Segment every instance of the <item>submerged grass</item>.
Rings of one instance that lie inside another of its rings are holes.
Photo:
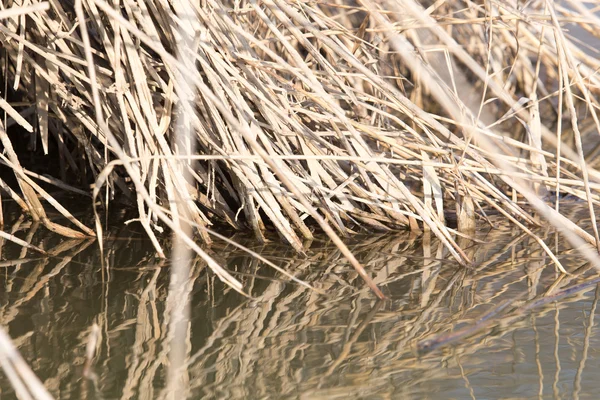
[[[499,212],[542,245],[559,270],[565,271],[548,246],[528,228],[542,223],[538,214],[553,224],[598,267],[598,255],[582,242],[600,249],[596,223],[589,233],[561,214],[560,199],[566,194],[587,202],[591,221],[596,221],[594,205],[599,203],[600,174],[593,166],[599,148],[597,106],[599,57],[592,41],[597,40],[599,20],[582,1],[533,1],[524,8],[510,2],[473,2],[363,1],[293,2],[280,0],[187,2],[160,0],[131,1],[77,0],[47,2],[7,1],[0,7],[3,91],[0,136],[4,149],[0,161],[14,171],[18,187],[1,178],[0,187],[30,215],[50,229],[71,237],[103,235],[100,212],[94,230],[80,222],[37,182],[38,173],[25,168],[14,142],[24,140],[7,135],[19,125],[44,154],[57,153],[57,164],[43,184],[78,193],[85,187],[106,209],[125,202],[137,207],[138,219],[161,257],[166,254],[157,237],[166,227],[203,258],[219,277],[240,291],[242,286],[193,241],[196,234],[206,243],[212,242],[209,227],[217,223],[250,230],[261,243],[272,229],[299,253],[305,253],[304,241],[313,239],[314,226],[327,234],[377,294],[384,297],[341,238],[359,231],[430,230],[463,266],[473,262],[457,242],[457,229],[466,236],[479,224],[485,224],[487,211]],[[49,221],[41,198],[72,222],[68,227]],[[575,27],[586,32],[588,45],[569,33]],[[184,128],[192,133],[176,138]]]

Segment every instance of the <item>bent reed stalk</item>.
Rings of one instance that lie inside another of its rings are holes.
[[[0,135],[5,150],[0,160],[15,172],[18,188],[0,180],[0,186],[22,209],[51,229],[71,238],[94,234],[36,182],[35,172],[25,168],[8,132],[19,128],[40,143],[44,154],[58,151],[59,167],[45,183],[78,193],[92,182],[91,197],[101,197],[107,209],[118,195],[138,208],[139,221],[161,257],[165,254],[155,234],[167,226],[198,254],[219,277],[241,292],[241,284],[200,248],[185,228],[189,224],[206,244],[211,242],[210,226],[224,223],[237,230],[247,228],[263,243],[273,230],[300,254],[314,234],[313,225],[328,235],[379,297],[384,297],[341,239],[360,230],[431,230],[463,266],[472,262],[455,239],[457,231],[449,219],[457,219],[458,230],[467,235],[490,209],[502,214],[541,244],[561,271],[566,272],[552,252],[527,226],[541,224],[535,210],[550,221],[576,246],[584,242],[600,248],[598,230],[588,233],[560,214],[561,195],[567,194],[586,202],[593,222],[600,181],[595,159],[600,150],[597,115],[600,62],[592,41],[598,40],[600,20],[579,1],[533,1],[524,8],[510,2],[488,2],[482,5],[469,1],[432,2],[409,0],[290,2],[281,0],[249,1],[88,0],[36,2],[12,0],[0,6],[0,41],[3,53],[2,74],[4,81]],[[192,98],[195,111],[184,115],[193,136],[176,142],[175,120]],[[73,223],[73,228],[54,223],[47,218],[40,196]],[[598,255],[589,251],[583,256],[599,267]],[[567,27],[582,30],[580,37],[573,37]],[[102,225],[97,217],[96,232],[101,238]],[[190,58],[196,68],[180,60]]]

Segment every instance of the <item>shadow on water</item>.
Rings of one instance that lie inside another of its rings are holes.
[[[378,302],[340,253],[329,242],[313,241],[306,257],[299,257],[286,246],[273,243],[259,247],[241,237],[235,238],[276,264],[325,292],[324,296],[280,277],[278,273],[232,246],[218,242],[208,251],[243,283],[249,299],[224,286],[199,259],[191,268],[187,289],[191,294],[192,318],[187,331],[187,363],[180,376],[188,383],[190,398],[412,398],[571,398],[586,397],[600,389],[596,376],[600,371],[600,342],[594,320],[598,297],[598,274],[550,231],[535,232],[554,248],[571,275],[559,276],[548,256],[533,239],[499,223],[499,228],[477,234],[477,242],[464,243],[475,266],[464,269],[451,260],[441,244],[428,236],[400,235],[354,237],[351,248],[390,299]],[[22,219],[13,225],[13,234],[53,253],[46,259],[3,241],[0,269],[0,320],[29,364],[56,398],[162,398],[168,364],[169,265],[154,257],[152,246],[133,232],[107,241],[106,268],[102,268],[94,241],[67,241],[48,234]],[[95,322],[100,328],[91,374],[85,379],[86,346]],[[15,396],[5,376],[0,373],[0,395],[3,399]]]

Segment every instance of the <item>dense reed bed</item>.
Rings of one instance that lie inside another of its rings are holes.
[[[137,208],[138,219],[161,257],[165,252],[156,236],[170,230],[205,259],[218,276],[240,290],[239,284],[196,244],[195,236],[210,244],[213,224],[251,230],[258,241],[266,241],[272,230],[298,252],[304,253],[303,241],[312,239],[315,228],[328,234],[368,282],[368,276],[340,238],[361,231],[430,230],[463,266],[472,262],[457,241],[455,228],[468,235],[477,224],[486,224],[489,210],[502,214],[524,232],[546,220],[557,226],[576,246],[585,242],[600,249],[596,224],[588,233],[560,213],[560,200],[565,193],[586,202],[593,222],[600,180],[594,161],[599,150],[597,104],[599,59],[596,48],[579,40],[597,41],[599,20],[582,1],[532,1],[523,8],[515,2],[477,2],[359,1],[333,0],[325,2],[243,1],[92,0],[33,2],[10,0],[0,8],[4,119],[0,131],[3,148],[0,161],[15,172],[17,185],[0,182],[4,195],[13,198],[32,218],[69,237],[102,235],[102,212],[125,203]],[[98,216],[96,226],[87,226],[69,213],[68,207],[43,188],[49,185],[93,199]],[[55,156],[50,169],[25,168],[15,141],[28,141],[37,152]],[[53,208],[68,218],[68,226],[50,221],[46,209]],[[564,268],[540,238],[536,238],[560,269]],[[600,265],[593,251],[584,246],[586,257]]]
[[[86,349],[76,358],[89,385],[80,390],[104,392],[117,381],[108,368],[93,368],[93,360],[110,351],[110,340],[135,326],[123,398],[137,391],[149,398],[186,395],[195,390],[231,397],[250,380],[262,396],[273,383],[251,375],[252,367],[279,381],[278,393],[292,393],[299,383],[290,379],[296,372],[278,376],[297,357],[323,365],[318,374],[305,373],[304,387],[316,390],[343,366],[368,355],[379,367],[364,386],[336,388],[338,395],[383,392],[399,370],[435,371],[427,352],[518,320],[530,310],[595,287],[598,279],[587,272],[600,266],[600,243],[594,208],[600,200],[598,105],[600,20],[582,0],[510,2],[360,0],[300,1],[272,0],[199,1],[155,0],[9,0],[0,2],[0,142],[0,190],[34,221],[70,239],[53,246],[35,241],[35,234],[16,238],[27,220],[0,232],[0,243],[9,240],[22,247],[20,256],[2,266],[12,273],[3,277],[6,293],[25,294],[9,305],[0,305],[0,320],[5,326],[58,275],[68,284],[67,266],[98,238],[105,262],[116,250],[104,219],[114,208],[131,207],[159,257],[173,253],[170,283],[159,280],[162,265],[132,264],[133,273],[153,272],[149,280],[135,279],[127,290],[136,293],[139,308],[124,321],[102,312],[76,338]],[[317,308],[327,295],[359,305],[346,327],[324,339],[335,348],[336,359],[323,358],[320,349],[280,348],[278,359],[263,343],[327,325],[340,308]],[[205,348],[189,349],[192,293],[200,282],[207,286],[207,308],[242,291],[260,306],[243,304],[215,320]],[[16,393],[25,398],[51,398],[14,348],[27,349],[28,334],[11,338],[0,328],[0,362]],[[355,233],[396,230],[424,231],[422,265],[405,271],[406,260],[395,255],[413,245],[416,235],[405,241],[365,238],[362,244],[349,249],[344,240]],[[484,258],[468,238],[500,216],[512,225],[510,251]],[[243,260],[244,269],[232,264],[234,243],[219,235],[224,229],[252,232],[254,247],[282,240],[275,252],[246,250],[252,257]],[[501,297],[506,288],[494,286],[493,278],[522,265],[514,282],[527,278],[529,285],[519,296]],[[457,293],[479,308],[475,316],[437,306]],[[270,275],[266,285],[257,284],[265,264],[299,283],[290,289]],[[42,382],[54,394],[74,369],[66,364]],[[563,204],[566,200],[584,204],[590,222],[584,229]],[[309,246],[316,232],[327,234],[336,248],[320,252]],[[122,264],[101,268],[102,296],[107,303],[111,277]],[[555,254],[564,237],[577,252],[568,266]],[[95,219],[75,217],[74,195],[93,207]],[[376,321],[377,347],[363,347],[357,338]],[[362,280],[381,298],[406,289],[408,297],[386,304],[375,302]],[[549,237],[535,226],[552,223],[561,236]],[[148,384],[158,377],[167,383],[159,395]],[[408,277],[421,285],[394,286]],[[232,336],[229,346],[211,346]],[[568,274],[556,277],[548,265]],[[31,251],[43,254],[40,259],[26,257]],[[76,278],[90,277],[77,268]]]

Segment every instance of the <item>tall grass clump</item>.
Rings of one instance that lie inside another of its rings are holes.
[[[218,276],[240,290],[239,283],[196,244],[195,236],[210,244],[213,224],[251,230],[258,241],[266,241],[274,231],[300,254],[317,230],[327,233],[374,290],[378,291],[341,239],[358,231],[431,230],[462,265],[472,262],[455,239],[486,223],[487,212],[500,213],[539,242],[562,271],[561,263],[529,227],[549,221],[598,265],[597,257],[586,243],[600,249],[598,230],[586,231],[560,213],[564,195],[586,202],[593,222],[600,184],[595,158],[599,151],[597,105],[599,59],[596,47],[600,21],[583,1],[480,2],[462,1],[433,2],[412,0],[250,1],[86,0],[8,1],[0,7],[3,91],[0,137],[4,148],[0,161],[14,171],[16,184],[1,180],[0,186],[33,218],[69,237],[102,233],[100,206],[95,230],[80,222],[42,187],[52,184],[62,191],[89,195],[106,210],[126,202],[137,208],[138,219],[161,257],[165,252],[156,236],[167,228],[205,259]],[[37,145],[39,153],[58,155],[54,169],[41,172],[24,167],[15,142],[25,140]],[[58,225],[45,215],[50,206],[67,217],[71,225]]]

